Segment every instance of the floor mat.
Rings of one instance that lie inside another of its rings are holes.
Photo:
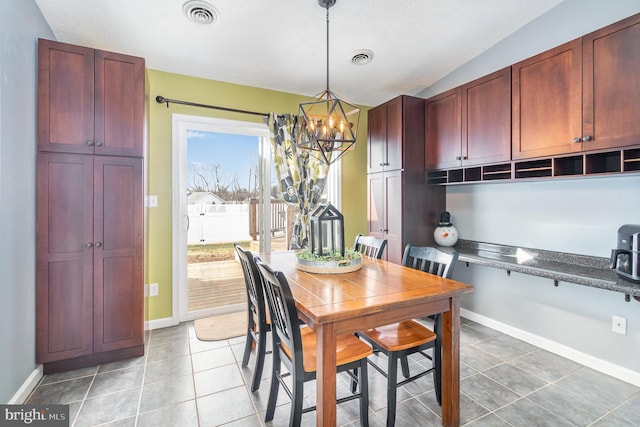
[[[241,311],[227,314],[213,316],[206,318],[195,320],[194,323],[195,332],[198,339],[205,341],[216,341],[245,335],[247,330],[247,315],[246,311]]]

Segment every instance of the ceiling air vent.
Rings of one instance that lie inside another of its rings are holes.
[[[210,24],[215,23],[218,19],[218,11],[210,4],[201,0],[190,0],[183,4],[183,11],[188,18],[192,21],[199,24]]]
[[[373,52],[367,49],[361,49],[354,52],[353,53],[351,60],[352,63],[356,65],[364,65],[370,63],[373,58]]]

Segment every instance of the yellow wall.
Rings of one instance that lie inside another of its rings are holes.
[[[166,105],[157,103],[154,98],[159,95],[167,98],[260,112],[297,113],[298,104],[302,101],[308,101],[309,97],[281,92],[197,78],[151,70],[147,70],[148,86],[148,149],[147,154],[148,194],[158,195],[158,208],[148,209],[148,236],[146,256],[147,275],[146,283],[159,283],[159,296],[148,298],[146,310],[147,321],[172,317],[172,290],[172,273],[172,113],[260,122],[261,117],[175,104]],[[342,167],[342,212],[345,218],[346,245],[350,245],[358,233],[366,234],[366,157],[367,111],[364,107],[361,112],[356,147],[343,158]]]

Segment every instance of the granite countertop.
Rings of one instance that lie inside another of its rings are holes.
[[[604,258],[527,248],[464,240],[460,240],[453,248],[439,247],[445,251],[455,249],[459,254],[459,261],[477,264],[547,278],[557,281],[562,281],[624,293],[627,296],[633,296],[640,301],[640,283],[635,283],[618,276],[613,269],[609,268],[609,258]]]

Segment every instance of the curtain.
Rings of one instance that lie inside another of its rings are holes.
[[[290,249],[298,249],[307,248],[310,229],[310,215],[317,206],[324,191],[329,165],[319,158],[314,156],[309,150],[299,149],[296,145],[296,128],[297,117],[288,115],[278,115],[272,112],[269,118],[272,149],[279,190],[286,203],[297,210],[297,214],[292,234]]]

